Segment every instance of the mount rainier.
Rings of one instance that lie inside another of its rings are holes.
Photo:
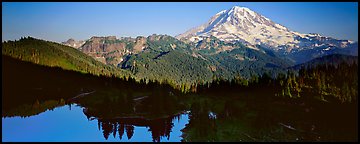
[[[278,24],[263,16],[245,7],[234,6],[230,9],[221,11],[215,15],[206,23],[198,27],[193,28],[182,34],[176,36],[177,39],[190,42],[198,43],[206,37],[213,36],[225,42],[241,42],[249,47],[261,47],[273,50],[275,52],[288,57],[297,63],[304,62],[317,57],[334,53],[338,53],[352,55],[357,55],[357,42],[346,40],[340,40],[329,37],[322,36],[316,33],[304,34],[290,30],[282,25]]]
[[[350,40],[340,40],[314,33],[304,34],[291,30],[282,25],[278,24],[267,18],[245,7],[234,6],[230,9],[221,11],[213,16],[208,22],[200,26],[193,28],[182,34],[177,35],[175,38],[165,35],[153,35],[146,37],[141,36],[134,38],[122,37],[118,39],[114,36],[108,36],[104,37],[94,36],[89,39],[81,41],[77,41],[70,39],[62,44],[70,46],[75,48],[103,63],[123,68],[128,68],[144,60],[141,56],[150,53],[158,55],[151,59],[145,62],[141,65],[148,67],[149,63],[157,61],[159,57],[163,58],[174,53],[180,53],[190,57],[210,64],[208,66],[211,71],[222,71],[224,72],[233,71],[231,75],[239,71],[234,69],[250,71],[261,71],[259,67],[268,66],[268,69],[280,68],[284,68],[290,65],[303,63],[319,57],[334,54],[352,55],[357,56],[358,50],[358,43]],[[257,70],[252,67],[250,67],[256,63]],[[167,64],[169,61],[163,62]]]

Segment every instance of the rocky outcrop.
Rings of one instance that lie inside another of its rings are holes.
[[[90,56],[94,57],[95,59],[104,63],[116,66],[121,62],[123,61],[123,57],[128,54],[135,54],[140,52],[144,50],[147,46],[147,41],[146,37],[140,37],[140,36],[136,38],[126,37],[122,37],[118,39],[114,36],[98,37],[100,36],[93,36],[84,43],[79,49],[81,51],[85,53]]]
[[[133,48],[133,53],[136,53],[141,52],[145,47],[146,49],[147,44],[145,43],[147,42],[145,37],[137,37],[135,43],[134,47]]]
[[[62,44],[73,47],[77,49],[82,46],[85,42],[86,41],[80,41],[82,40],[78,41],[74,40],[76,39],[71,38],[65,42],[62,42]]]

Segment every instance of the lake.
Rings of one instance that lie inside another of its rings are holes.
[[[28,117],[24,118],[20,117],[2,118],[2,142],[32,142],[30,141],[38,142],[73,142],[71,141],[80,142],[149,142],[153,141],[152,134],[157,132],[150,131],[149,125],[133,125],[129,124],[133,129],[131,133],[125,130],[120,140],[119,132],[115,133],[115,138],[112,133],[107,140],[103,135],[103,130],[98,128],[99,121],[96,119],[92,120],[88,120],[86,116],[83,112],[83,108],[72,103],[71,110],[69,105],[58,107],[52,110],[48,110],[38,115]],[[181,139],[181,129],[183,129],[188,122],[188,114],[184,113],[179,116],[178,119],[174,119],[170,121],[172,126],[170,130],[169,137],[161,136],[159,140],[162,142],[179,142]]]
[[[138,83],[132,80],[123,80],[83,74],[55,69],[44,68],[36,65],[22,64],[15,62],[3,62],[2,84],[2,142],[29,141],[37,142],[54,141],[64,142],[73,141],[104,142],[116,141],[131,142],[146,141],[176,142],[209,141],[232,141],[237,142],[244,141],[285,142],[308,141],[358,141],[358,119],[357,102],[348,104],[323,102],[309,97],[305,92],[301,93],[301,98],[291,99],[276,96],[269,94],[265,87],[243,90],[236,89],[230,90],[226,87],[219,87],[215,89],[207,89],[202,92],[185,94],[175,90],[170,86],[154,82]]]
[[[316,108],[312,110],[302,109],[297,106],[289,106],[285,104],[278,104],[270,105],[257,101],[258,104],[240,99],[228,98],[217,98],[206,96],[183,96],[179,97],[161,94],[137,97],[126,100],[121,94],[115,95],[113,93],[106,95],[106,91],[97,91],[82,97],[56,100],[35,101],[31,104],[23,104],[3,111],[2,126],[2,142],[20,142],[24,141],[45,142],[68,142],[72,141],[99,142],[158,142],[217,141],[338,141],[351,141],[357,138],[357,129],[354,124],[356,119],[349,117],[347,113],[341,114],[333,108],[332,112],[342,117],[336,119],[334,115],[328,114],[324,109]]]

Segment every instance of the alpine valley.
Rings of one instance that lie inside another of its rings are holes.
[[[155,142],[166,141],[188,142],[197,141],[229,141],[240,142],[247,141],[284,142],[307,141],[358,141],[358,41],[342,40],[314,33],[304,34],[289,29],[245,7],[235,6],[229,9],[221,11],[211,17],[208,22],[175,36],[153,34],[148,36],[128,37],[117,37],[112,35],[94,36],[81,40],[70,39],[64,42],[54,42],[29,36],[2,42],[2,111],[3,141],[151,141]]]

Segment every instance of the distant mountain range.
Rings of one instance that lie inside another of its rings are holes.
[[[358,64],[358,57],[356,56],[347,55],[337,54],[331,54],[333,55],[328,55],[321,57],[316,58],[304,63],[293,66],[292,66],[288,69],[293,69],[298,70],[302,68],[308,68],[315,67],[319,65],[337,66],[341,64],[342,63],[346,63],[349,65],[353,64],[354,63]]]
[[[142,78],[166,78],[173,79],[179,82],[209,81],[214,77],[218,77],[231,78],[235,75],[243,76],[248,78],[252,75],[256,75],[268,72],[274,75],[279,72],[285,71],[285,68],[293,64],[277,56],[272,52],[260,47],[255,48],[244,46],[241,42],[231,43],[222,41],[215,37],[206,38],[198,44],[192,43],[187,43],[167,35],[154,35],[156,34],[147,37],[127,38],[121,38],[117,39],[115,36],[101,37],[93,37],[88,40],[78,49],[84,53],[106,64],[130,70],[136,75]]]
[[[71,38],[65,42],[62,42],[62,44],[64,44],[68,46],[75,47],[73,48],[78,48],[82,46],[85,42],[86,41],[79,40],[81,41],[76,41],[72,38]]]
[[[216,14],[206,23],[200,26],[193,28],[182,34],[177,35],[176,38],[192,46],[192,50],[210,49],[211,45],[205,45],[204,41],[208,41],[210,37],[215,37],[224,43],[241,43],[249,48],[257,50],[261,47],[272,51],[282,58],[291,61],[292,63],[299,64],[321,56],[332,54],[358,55],[358,43],[350,40],[340,40],[314,33],[307,34],[303,34],[290,30],[284,26],[280,25],[261,15],[245,7],[234,6],[230,9],[222,11]],[[121,38],[116,42],[110,44],[105,42],[101,43],[96,42],[103,38],[109,40],[116,40],[115,36],[111,36],[107,37],[93,37],[86,41],[94,42],[91,44],[89,43],[85,44],[85,41],[76,41],[70,38],[67,42],[63,42],[63,44],[77,48],[84,48],[86,53],[105,63],[108,63],[107,57],[116,57],[111,64],[115,65],[121,61],[126,54],[137,53],[146,47],[145,38],[143,37],[131,38]],[[114,49],[123,50],[119,54],[103,55],[107,51],[111,51]],[[216,52],[231,50],[237,47],[217,47]],[[102,52],[95,50],[97,48],[103,48]],[[99,52],[95,54],[90,52],[91,50]],[[131,45],[127,47],[123,47],[128,44]],[[123,40],[128,41],[125,44]],[[130,49],[134,47],[134,51]]]

